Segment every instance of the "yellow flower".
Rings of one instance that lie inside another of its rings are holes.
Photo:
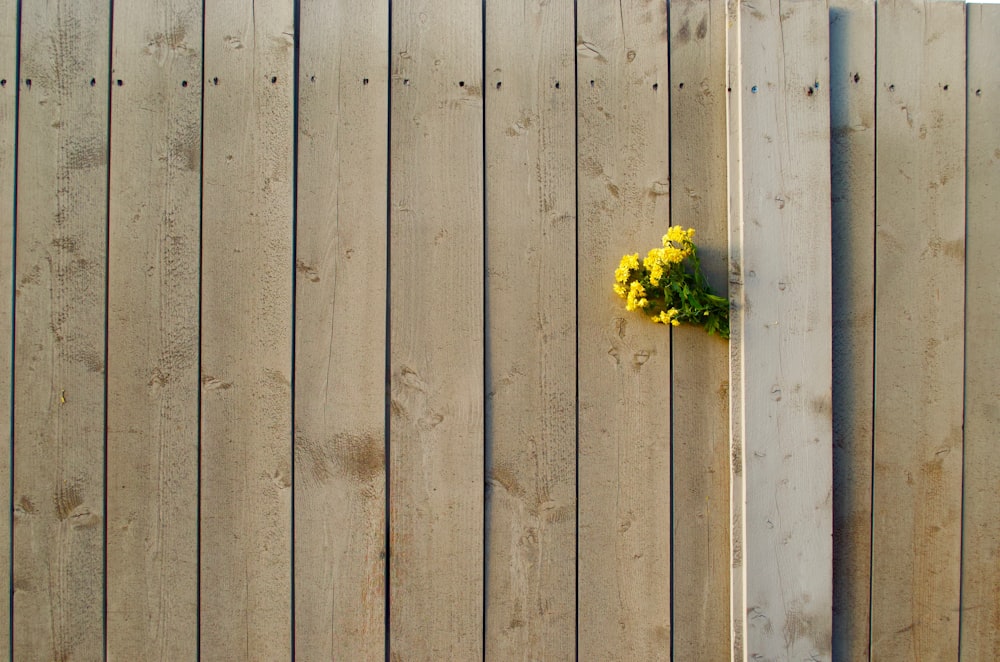
[[[630,288],[626,300],[626,309],[629,311],[633,311],[637,308],[644,307],[644,305],[648,305],[648,301],[645,300],[646,293],[643,286],[637,281],[633,281],[630,285]],[[647,302],[644,304],[639,302],[641,301]]]
[[[630,271],[639,269],[638,253],[634,254],[624,255],[621,259],[619,266],[615,271],[616,282],[623,285],[628,282]]]
[[[622,298],[626,298],[626,291],[624,287],[620,284],[616,283],[613,287],[615,293]]]

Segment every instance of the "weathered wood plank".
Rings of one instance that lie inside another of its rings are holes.
[[[695,327],[682,326],[672,330],[673,455],[673,656],[679,660],[724,660],[729,654],[730,609],[729,504],[729,376],[728,343]],[[726,152],[726,1],[676,0],[670,4],[671,186],[671,224],[697,228],[696,239],[704,272],[716,293],[726,296],[728,276],[727,175]]]
[[[14,0],[0,0],[0,209],[4,210],[0,217],[0,292],[13,292],[13,236],[14,217],[16,110],[18,82],[17,77],[17,59],[18,3]],[[0,424],[5,432],[0,437],[0,484],[10,485],[11,421],[11,345],[13,314],[12,304],[0,306],[0,372]],[[10,569],[10,553],[11,533],[9,520],[0,524],[0,567]],[[8,488],[0,491],[0,509],[7,514],[11,512],[11,494]],[[0,651],[10,650],[10,627],[0,627]],[[10,572],[0,572],[0,593],[10,595]],[[10,623],[10,600],[0,606],[0,623]]]
[[[958,653],[958,637],[961,543],[965,190],[965,8],[963,2],[920,2],[916,0],[887,0],[879,3],[877,27],[876,138],[876,320],[871,659],[954,659]]]
[[[874,386],[874,319],[875,9],[875,0],[830,0],[831,133],[833,321],[833,398],[834,544],[833,657],[838,660],[863,661],[869,659],[870,618],[872,410]]]
[[[109,209],[107,470],[107,657],[111,660],[192,660],[197,657],[198,403],[201,110],[201,2],[174,3],[165,11],[150,11],[148,3],[134,0],[115,2],[111,69],[115,82],[111,124],[111,163]]]
[[[573,3],[531,1],[524,4],[486,3],[486,82],[487,304],[487,549],[486,658],[494,660],[574,660],[576,630],[576,309],[574,291],[576,264],[575,112],[574,77],[575,45]]]
[[[770,0],[766,3],[741,3],[738,9],[740,112],[740,225],[742,290],[738,312],[740,323],[744,511],[743,586],[746,614],[744,652],[748,659],[831,659],[831,542],[831,309],[828,32],[827,3]]]
[[[292,242],[292,201],[294,16],[292,0],[222,0],[206,3],[204,52],[202,317],[201,592],[201,655],[208,660],[288,660],[291,649],[291,500]]]
[[[995,342],[1000,335],[1000,288],[997,283],[995,261],[1000,249],[1000,225],[996,220],[1000,204],[1000,73],[1000,6],[968,5],[967,164],[965,386],[964,488],[960,650],[963,661],[1000,659],[1000,498],[997,494],[997,477],[1000,473],[1000,460],[997,455],[1000,425],[1000,350]]]
[[[385,566],[385,323],[387,219],[388,59],[388,3],[375,1],[352,5],[311,0],[302,3],[299,78],[297,248],[295,382],[295,655],[306,660],[384,660]]]
[[[746,618],[743,573],[745,486],[743,474],[742,359],[742,333],[740,312],[743,293],[741,239],[743,212],[741,174],[742,170],[740,118],[742,94],[740,57],[739,0],[727,0],[726,61],[727,105],[727,174],[729,285],[730,314],[729,373],[730,487],[729,492],[730,518],[730,636],[731,658],[734,662],[742,662],[744,658],[744,638]]]
[[[390,336],[391,402],[390,425],[390,653],[393,659],[482,659],[483,627],[484,428],[483,383],[483,139],[481,3],[468,0],[443,5],[420,0],[401,0],[392,4],[390,192]]]
[[[578,241],[579,470],[578,561],[578,643],[580,659],[670,660],[670,331],[645,319],[640,313],[627,312],[611,288],[621,255],[656,248],[669,223],[669,116],[668,23],[665,3],[645,5],[588,0],[578,3],[577,42],[579,236]]]
[[[16,301],[14,367],[14,657],[18,659],[101,659],[103,655],[104,544],[105,256],[107,212],[109,2],[84,1],[69,3],[23,3],[22,10],[16,269]]]

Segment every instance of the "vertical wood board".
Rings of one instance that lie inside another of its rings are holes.
[[[740,314],[743,467],[745,496],[744,513],[743,586],[746,614],[744,652],[748,659],[830,659],[832,581],[831,516],[831,315],[828,13],[826,3],[775,1],[758,5],[740,4],[738,11],[740,86],[740,222],[742,290]]]
[[[109,660],[192,660],[197,657],[198,597],[198,336],[201,148],[201,3],[177,3],[167,12],[152,12],[141,2],[119,2],[115,3],[112,61],[113,87],[109,211],[107,469],[107,656]]]
[[[295,425],[295,656],[309,660],[384,660],[385,626],[385,339],[387,258],[388,3],[372,2],[356,7],[316,0],[302,2],[299,86],[296,270]]]
[[[742,381],[742,308],[743,289],[741,236],[743,215],[742,194],[742,150],[740,118],[742,98],[742,72],[740,50],[739,0],[726,0],[727,174],[729,285],[730,315],[729,368],[729,411],[730,455],[729,488],[730,522],[730,636],[731,658],[734,662],[741,662],[744,658],[744,635],[746,628],[746,615],[743,585],[743,571],[745,490],[743,446]]]
[[[672,332],[673,540],[673,656],[685,660],[723,660],[729,655],[730,607],[729,506],[728,343],[695,327],[680,326]],[[678,0],[670,4],[670,44],[671,224],[695,228],[701,266],[715,293],[726,297],[728,276],[726,83],[726,10],[725,1]]]
[[[222,0],[206,4],[204,52],[202,315],[201,576],[201,656],[210,660],[289,659],[291,654],[291,503],[292,251],[293,93],[294,21],[292,0]]]
[[[965,346],[964,488],[960,650],[962,661],[1000,659],[1000,500],[996,490],[1000,464],[997,457],[1000,423],[1000,353],[995,343],[1000,334],[1000,290],[995,273],[995,257],[1000,251],[1000,224],[996,223],[1000,199],[1000,82],[1000,7],[985,5],[968,6],[967,165],[967,228]]]
[[[963,336],[965,245],[965,3],[895,0],[880,3],[877,25],[876,150],[876,320],[872,585],[872,658],[945,659],[957,657],[961,543]]]
[[[483,408],[483,139],[481,3],[467,0],[440,6],[421,0],[403,0],[392,5],[390,191],[390,363],[391,375],[389,500],[390,540],[390,655],[395,659],[481,659],[483,642],[484,413]]]
[[[110,22],[108,2],[29,3],[22,6],[16,276],[16,318],[14,358],[14,602],[13,629],[15,658],[96,659],[103,657],[104,527],[105,252],[107,215],[108,93]]]
[[[577,295],[579,376],[578,654],[581,659],[670,660],[670,329],[653,324],[640,312],[629,312],[613,291],[614,272],[623,254],[658,248],[669,224],[669,39],[666,4],[610,4],[589,0],[577,4],[578,190],[579,226]]]
[[[872,412],[874,392],[874,301],[875,35],[875,0],[832,0],[830,10],[831,123],[833,338],[833,394],[834,548],[833,655],[836,660],[869,660],[870,615]]]
[[[573,660],[576,634],[576,318],[575,295],[576,250],[575,124],[573,2],[548,3],[535,1],[522,5],[495,3],[486,4],[485,152],[486,156],[487,322],[486,335],[487,535],[486,658],[493,660]]]
[[[10,428],[12,412],[11,389],[11,353],[13,313],[13,253],[16,173],[15,152],[17,96],[18,84],[17,69],[18,3],[14,0],[0,0],[0,210],[0,274],[0,291],[7,292],[7,303],[0,306],[0,401],[0,424],[4,431],[0,445],[0,483],[10,486],[12,442]],[[9,519],[0,525],[0,567],[10,568],[11,529]],[[10,489],[0,490],[0,509],[9,514],[12,506]],[[0,651],[9,650],[10,640],[10,627],[0,628]],[[0,573],[0,592],[10,595],[10,570]],[[0,623],[10,623],[10,600],[0,606]]]

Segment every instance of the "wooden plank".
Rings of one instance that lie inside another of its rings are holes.
[[[573,3],[532,1],[525,3],[486,3],[486,88],[487,298],[486,365],[487,487],[487,549],[486,658],[496,660],[574,660],[576,629],[576,306],[573,294],[576,269],[575,105],[574,82],[575,43]]]
[[[869,659],[870,612],[872,413],[874,386],[874,322],[875,4],[874,0],[830,0],[831,133],[833,326],[833,488],[834,546],[833,659],[861,661]]]
[[[393,659],[481,659],[483,652],[484,405],[483,400],[483,139],[481,3],[468,0],[443,5],[416,0],[400,0],[392,5],[390,185],[390,358],[391,380],[390,446],[390,654]]]
[[[105,258],[107,211],[109,2],[83,1],[71,3],[27,3],[22,5],[16,272],[16,302],[14,364],[14,579],[13,652],[15,659],[99,659],[103,658],[104,540]]]
[[[673,482],[673,656],[679,660],[724,660],[729,654],[730,609],[729,504],[729,376],[728,343],[687,325],[672,329]],[[671,207],[671,224],[694,228],[703,270],[715,292],[725,296],[728,278],[726,72],[726,6],[724,1],[676,0],[670,4],[670,61]]]
[[[313,0],[301,3],[299,87],[297,218],[295,457],[295,656],[308,660],[384,660],[385,633],[385,385],[388,90],[388,3],[375,1],[352,5]]]
[[[962,661],[1000,659],[1000,525],[1000,501],[996,489],[1000,463],[996,452],[1000,427],[1000,352],[995,343],[1000,334],[1000,292],[995,275],[995,257],[1000,251],[1000,228],[995,211],[1000,207],[1000,125],[996,120],[1000,107],[1000,72],[995,64],[1000,60],[1000,6],[968,5],[967,167],[965,371],[964,485],[960,652]]]
[[[201,656],[210,660],[277,660],[291,658],[291,489],[292,254],[293,93],[294,23],[292,0],[221,0],[206,4],[204,49],[202,317],[201,594]]]
[[[743,585],[743,574],[745,483],[743,473],[742,365],[742,332],[740,311],[743,293],[741,232],[743,219],[742,190],[741,108],[742,96],[740,47],[739,0],[727,0],[726,60],[727,98],[727,194],[728,210],[730,330],[729,353],[729,419],[730,441],[729,455],[730,555],[730,637],[731,659],[735,662],[744,661],[744,635],[746,628],[746,615]]]
[[[201,149],[201,3],[190,1],[153,13],[145,2],[115,2],[111,67],[115,84],[111,124],[111,164],[109,210],[107,469],[107,657],[120,660],[192,660],[197,658],[198,596],[198,337]]]
[[[16,170],[15,159],[16,115],[17,93],[18,3],[14,0],[0,0],[0,209],[4,210],[0,219],[0,291],[13,292],[14,195]],[[12,450],[10,433],[11,415],[11,347],[13,315],[13,301],[9,304],[0,306],[0,337],[3,343],[0,349],[0,421],[4,431],[0,445],[0,483],[10,486],[11,472],[10,454]],[[0,567],[10,569],[11,526],[9,520],[0,524]],[[10,514],[12,505],[10,489],[0,490],[0,510]],[[0,632],[0,651],[8,651],[10,644],[10,627],[1,627]],[[9,596],[11,588],[9,570],[0,574],[0,592]],[[0,606],[0,623],[10,623],[10,600]]]
[[[961,539],[965,192],[965,8],[963,2],[880,1],[877,25],[876,138],[876,321],[872,583],[872,659],[954,659],[958,653]]]
[[[768,3],[741,3],[738,9],[740,112],[740,222],[742,291],[738,311],[740,322],[744,510],[743,587],[746,618],[743,640],[745,659],[830,659],[832,582],[831,516],[831,312],[828,30],[827,3],[772,0]]]
[[[670,331],[626,310],[612,290],[613,272],[622,255],[656,248],[669,223],[669,34],[665,3],[644,5],[587,0],[577,4],[578,175],[579,229],[578,238],[579,485],[578,524],[578,658],[670,660]]]

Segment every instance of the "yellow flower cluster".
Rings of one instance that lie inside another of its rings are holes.
[[[633,281],[627,294],[626,301],[626,310],[633,311],[639,308],[644,308],[648,306],[648,302],[645,289],[638,281]]]
[[[619,267],[615,270],[615,276],[616,282],[614,286],[614,291],[622,298],[626,298],[628,294],[625,285],[629,282],[630,271],[639,269],[638,253],[635,254],[625,255],[621,259]]]
[[[680,322],[676,318],[680,310],[672,308],[666,311],[662,311],[656,316],[651,317],[651,320],[655,323],[670,324],[673,326],[679,326]]]
[[[701,325],[711,334],[717,334],[724,338],[729,338],[728,299],[713,294],[701,270],[697,248],[692,240],[696,231],[692,228],[685,229],[680,226],[671,226],[662,238],[662,247],[651,249],[641,261],[638,253],[624,255],[615,271],[614,292],[625,301],[627,311],[642,311],[655,323],[677,327],[683,322]]]

